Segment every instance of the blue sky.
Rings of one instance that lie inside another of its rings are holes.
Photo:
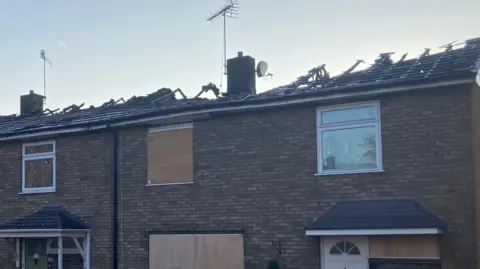
[[[54,67],[48,69],[47,106],[51,108],[65,107],[74,103],[100,104],[112,98],[127,97],[146,94],[162,87],[180,88],[189,96],[195,95],[203,85],[211,82],[219,84],[221,71],[222,22],[206,23],[204,17],[223,4],[224,0],[178,0],[174,1],[156,0],[0,0],[0,87],[2,94],[0,100],[0,115],[19,112],[19,96],[31,90],[43,93],[43,64],[39,56],[40,49],[45,48]],[[334,1],[312,0],[238,0],[240,5],[240,18],[228,22],[228,57],[235,56],[237,51],[241,50],[259,60],[267,61],[274,76],[270,79],[257,79],[258,91],[263,91],[292,81],[313,67],[325,63],[330,72],[339,73],[351,66],[359,58],[371,63],[380,52],[397,52],[397,57],[406,52],[412,57],[420,54],[425,46],[435,49],[446,43],[480,36],[479,23],[480,0],[342,0]]]

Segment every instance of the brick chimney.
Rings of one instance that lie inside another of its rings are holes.
[[[23,95],[20,98],[20,114],[23,115],[36,115],[41,114],[43,110],[44,96],[37,94],[32,90],[30,90],[29,94]]]
[[[244,56],[242,52],[238,52],[238,56],[227,60],[227,95],[251,94],[255,94],[256,92],[255,62],[254,58],[250,56]]]

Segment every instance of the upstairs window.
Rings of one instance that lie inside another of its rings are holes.
[[[148,180],[147,185],[165,185],[193,183],[193,124],[178,125],[155,128],[150,128],[148,135]]]
[[[317,112],[317,124],[318,170],[319,174],[337,174],[378,171],[382,169],[381,150],[380,119],[379,106],[378,102],[367,103],[344,106],[340,106],[329,108],[319,108]]]
[[[22,162],[22,192],[27,193],[50,192],[55,191],[56,178],[55,177],[55,142],[51,141],[49,142],[31,143],[23,145]]]

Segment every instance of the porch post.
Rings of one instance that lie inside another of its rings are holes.
[[[91,269],[91,232],[89,231],[86,236],[84,244],[85,244],[85,252],[84,265],[85,269]]]
[[[58,269],[63,269],[63,240],[62,236],[59,236],[58,239]]]
[[[16,238],[16,267],[19,268],[20,268],[20,238]]]

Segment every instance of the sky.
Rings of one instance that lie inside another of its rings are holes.
[[[205,22],[206,17],[224,4],[224,0],[82,0],[0,0],[0,114],[19,113],[20,96],[32,90],[43,95],[43,62],[40,58],[40,50],[44,48],[53,65],[47,67],[47,107],[54,109],[76,104],[99,105],[108,100],[148,94],[164,87],[181,89],[188,96],[193,96],[201,90],[201,86],[212,82],[220,86],[222,69],[223,21]],[[371,64],[380,52],[396,52],[394,58],[408,52],[410,57],[418,56],[427,47],[439,52],[439,47],[450,42],[480,37],[480,1],[475,0],[277,0],[239,0],[239,18],[227,21],[227,58],[236,57],[238,50],[268,63],[272,78],[257,78],[257,91],[261,92],[293,81],[313,67],[325,64],[331,74],[341,73],[360,58]]]

